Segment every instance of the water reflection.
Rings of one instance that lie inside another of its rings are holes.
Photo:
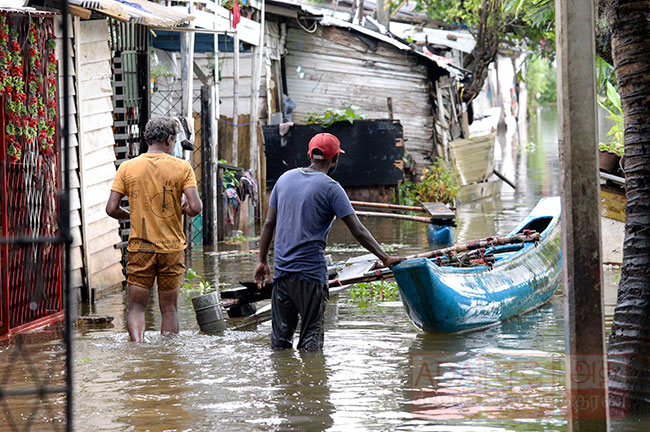
[[[274,374],[271,385],[274,390],[271,402],[274,406],[276,419],[274,423],[276,430],[325,430],[331,427],[334,423],[332,415],[336,410],[330,399],[330,387],[328,381],[328,376],[330,372],[327,368],[325,357],[323,353],[296,352],[285,350],[273,352],[271,357]]]
[[[560,298],[554,297],[551,302],[522,317],[508,321],[480,332],[457,335],[436,335],[418,334],[409,351],[411,359],[409,378],[411,401],[413,417],[423,420],[433,420],[451,425],[499,425],[505,427],[516,427],[518,422],[528,420],[546,428],[563,426],[565,417],[563,336],[562,303]]]

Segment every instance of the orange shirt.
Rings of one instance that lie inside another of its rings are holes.
[[[120,165],[111,189],[128,197],[130,210],[131,231],[127,251],[158,252],[174,252],[186,249],[186,239],[183,231],[181,201],[183,190],[189,187],[197,186],[194,172],[188,162],[164,153],[145,153]]]

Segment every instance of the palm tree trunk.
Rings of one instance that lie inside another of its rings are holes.
[[[607,14],[611,29],[612,54],[625,121],[625,149],[626,211],[626,231],[623,256],[623,266],[608,353],[610,368],[610,402],[615,414],[617,409],[625,411],[627,406],[632,414],[650,411],[650,18],[650,3],[646,0],[610,0]]]

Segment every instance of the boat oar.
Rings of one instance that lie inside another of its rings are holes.
[[[414,221],[419,222],[426,223],[428,224],[433,222],[431,217],[418,216],[390,213],[376,212],[356,211],[357,216],[361,216],[378,217],[400,219]]]
[[[516,190],[516,185],[503,174],[496,170],[493,170],[494,174],[510,186],[514,189]]]
[[[422,207],[416,206],[410,206],[393,204],[383,203],[370,202],[356,201],[351,201],[351,204],[356,207],[376,208],[380,208],[394,210],[406,211],[423,212],[427,212],[427,210]]]

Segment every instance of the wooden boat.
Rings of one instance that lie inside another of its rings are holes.
[[[412,321],[418,328],[430,333],[451,333],[473,330],[494,324],[534,309],[547,302],[561,283],[560,220],[561,209],[559,196],[541,200],[525,220],[506,237],[530,230],[540,233],[540,242],[488,247],[483,255],[495,257],[491,266],[483,265],[471,267],[455,267],[436,264],[434,259],[419,258],[406,260],[393,268],[405,310]]]

